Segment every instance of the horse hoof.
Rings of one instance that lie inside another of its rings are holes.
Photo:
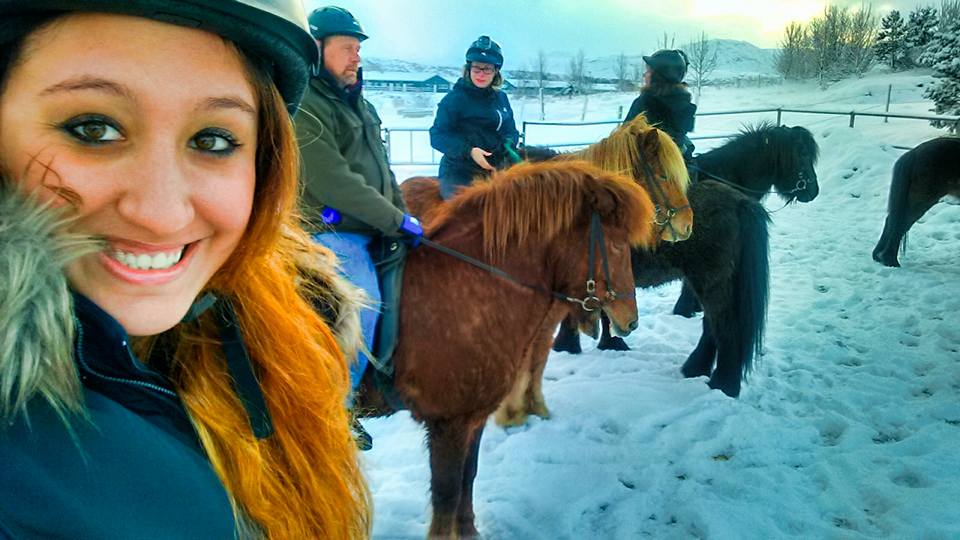
[[[887,255],[887,252],[883,251],[874,251],[872,255],[873,259],[877,262],[889,267],[899,267],[901,266],[896,255],[890,256]]]
[[[527,420],[527,415],[521,413],[516,411],[502,413],[499,411],[495,414],[494,419],[495,423],[502,428],[517,427],[523,426]]]
[[[601,350],[626,351],[630,351],[629,347],[623,339],[619,337],[613,336],[606,340],[601,340],[597,348]]]
[[[579,336],[577,336],[576,340],[566,341],[555,341],[551,349],[558,352],[566,352],[572,354],[581,354],[582,350],[579,341]]]
[[[712,379],[708,382],[708,386],[712,389],[718,389],[722,391],[726,396],[733,398],[738,398],[740,392],[740,388],[739,384],[730,384],[726,385],[722,383],[715,381]]]
[[[531,407],[530,414],[534,415],[544,420],[549,419],[551,415],[549,409],[543,404],[538,404]]]

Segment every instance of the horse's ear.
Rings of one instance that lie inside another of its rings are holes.
[[[659,129],[653,128],[645,132],[642,137],[642,147],[646,150],[648,155],[655,155],[660,149],[660,142]]]
[[[590,198],[591,206],[604,220],[615,213],[617,209],[617,201],[616,197],[612,191],[606,187],[599,185],[591,192]]]

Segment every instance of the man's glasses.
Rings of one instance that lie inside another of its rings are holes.
[[[471,66],[471,72],[475,74],[479,74],[481,73],[489,75],[494,73],[496,69],[492,66],[484,67]]]

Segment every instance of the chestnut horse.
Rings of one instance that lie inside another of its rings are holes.
[[[409,253],[404,271],[398,343],[394,355],[394,387],[402,403],[427,430],[431,470],[432,521],[429,532],[431,538],[472,538],[478,535],[474,522],[473,488],[481,436],[486,421],[521,376],[527,376],[536,338],[570,311],[568,300],[595,295],[618,332],[627,333],[636,327],[637,315],[630,256],[632,245],[649,246],[655,241],[652,200],[629,178],[609,173],[582,162],[521,164],[467,187],[446,202],[441,201],[437,179],[414,178],[400,185],[408,205],[425,218],[428,243]],[[385,397],[368,370],[357,398],[358,413],[390,414]],[[432,248],[435,243],[493,265],[513,277],[509,280]],[[602,255],[590,255],[596,248]]]
[[[905,249],[907,232],[917,220],[942,198],[949,194],[960,198],[960,137],[941,137],[924,142],[902,156],[895,162],[888,200],[888,213],[881,237],[873,251],[873,259],[887,266],[899,267],[898,251]]]

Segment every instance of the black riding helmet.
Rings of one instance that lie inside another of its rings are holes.
[[[675,84],[679,84],[685,76],[689,62],[687,56],[682,50],[676,49],[670,50],[666,49],[662,49],[649,56],[643,56],[644,60],[653,71],[667,82]]]
[[[307,19],[300,0],[0,0],[0,52],[5,49],[51,17],[73,11],[104,12],[139,16],[177,25],[209,31],[230,40],[254,60],[264,62],[290,113],[295,112],[308,83],[311,69],[318,64],[319,55],[316,44],[307,30]],[[0,80],[10,58],[0,55]]]
[[[488,36],[484,35],[476,39],[467,50],[465,57],[467,62],[480,62],[492,64],[499,68],[503,66],[503,59],[502,50],[499,44]]]
[[[308,17],[310,33],[318,41],[330,35],[346,35],[355,37],[362,42],[368,38],[356,18],[348,10],[335,6],[327,6],[314,10]]]

